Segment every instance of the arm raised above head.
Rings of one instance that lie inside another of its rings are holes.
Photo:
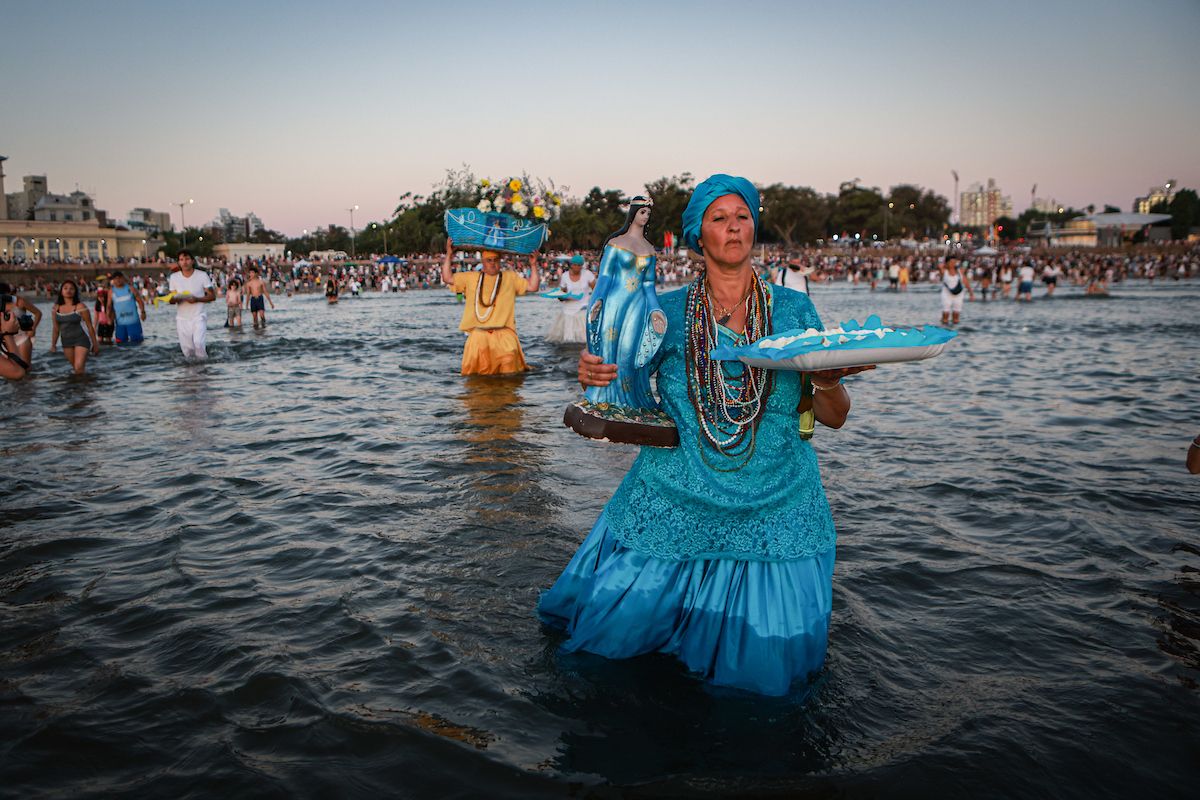
[[[453,240],[447,236],[445,253],[441,267],[441,278],[443,283],[448,287],[452,286],[454,279],[454,271],[452,266],[453,248]]]
[[[526,292],[531,293],[536,292],[540,287],[539,257],[536,252],[530,255],[530,273],[527,280]]]

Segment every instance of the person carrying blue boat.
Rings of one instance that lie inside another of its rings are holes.
[[[659,297],[668,332],[651,365],[662,405],[678,425],[678,448],[644,448],[554,587],[543,594],[537,609],[544,622],[567,633],[562,649],[622,658],[653,652],[673,654],[690,670],[712,683],[770,695],[785,695],[823,665],[831,608],[835,531],[812,446],[800,436],[800,407],[811,405],[817,420],[834,429],[845,424],[851,400],[841,378],[870,367],[807,373],[768,370],[708,358],[717,344],[744,344],[787,329],[824,328],[808,296],[770,283],[756,275],[750,260],[760,213],[758,190],[745,178],[716,174],[696,187],[682,218],[685,244],[704,256],[704,269],[689,286]],[[583,386],[607,386],[618,369],[585,351],[578,362],[578,377]],[[817,391],[810,398],[804,388],[809,381]]]
[[[527,278],[511,270],[503,270],[499,252],[482,250],[482,271],[455,272],[453,268],[453,241],[448,238],[441,273],[442,281],[451,292],[464,295],[466,299],[459,327],[467,336],[461,363],[461,375],[504,375],[522,373],[528,369],[516,330],[515,298],[530,292],[537,292],[540,280],[537,253],[529,255],[530,273]]]

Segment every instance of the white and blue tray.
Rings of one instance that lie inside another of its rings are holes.
[[[572,300],[581,300],[585,297],[583,293],[569,293],[560,289],[541,293],[540,296],[544,298],[567,301]]]
[[[884,326],[877,315],[872,315],[861,325],[855,320],[844,321],[839,327],[823,331],[794,329],[771,335],[750,344],[736,347],[723,345],[710,352],[710,358],[717,360],[737,360],[755,367],[796,371],[815,371],[929,359],[941,354],[950,341],[957,336],[957,332],[934,326],[895,328]]]

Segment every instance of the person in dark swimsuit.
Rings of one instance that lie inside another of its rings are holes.
[[[64,355],[76,374],[83,374],[86,370],[86,364],[89,351],[93,354],[99,354],[99,339],[96,332],[87,306],[80,301],[77,283],[72,280],[62,282],[53,309],[53,330],[50,352],[54,353],[61,338]],[[83,332],[86,324],[87,332]]]

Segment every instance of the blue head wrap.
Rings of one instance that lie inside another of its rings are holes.
[[[586,262],[582,255],[576,254],[570,259],[570,263],[574,265],[582,265]]]
[[[682,217],[683,241],[690,250],[701,251],[700,239],[702,216],[711,203],[720,197],[730,194],[738,194],[750,209],[756,233],[759,226],[760,194],[748,179],[722,174],[714,174],[695,188]]]

